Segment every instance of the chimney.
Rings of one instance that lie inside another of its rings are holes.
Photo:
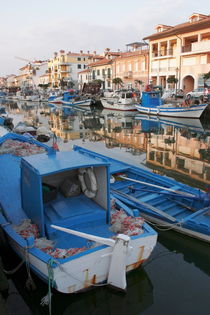
[[[87,54],[90,54],[90,51],[88,49]]]
[[[56,52],[54,52],[54,57],[57,57],[58,53]]]
[[[83,50],[80,50],[80,54],[83,54]]]
[[[65,50],[60,50],[60,54],[64,54],[65,52]]]
[[[93,54],[96,55],[96,51],[93,51]]]

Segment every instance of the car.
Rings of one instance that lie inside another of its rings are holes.
[[[99,92],[101,92],[101,96],[106,97],[112,97],[114,93],[115,92],[111,89],[104,89]]]
[[[195,97],[202,98],[202,97],[207,95],[208,93],[208,89],[203,87],[198,87],[200,88],[197,88],[190,92],[188,92],[186,96],[188,97],[186,98]]]
[[[163,96],[162,94],[162,99],[164,100],[170,98],[183,98],[184,96],[184,91],[181,89],[170,89],[172,90],[168,90],[164,91]]]

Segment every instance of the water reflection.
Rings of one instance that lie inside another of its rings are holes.
[[[125,113],[103,110],[62,108],[58,106],[51,107],[46,104],[40,104],[8,103],[7,108],[10,114],[18,120],[31,120],[36,124],[42,123],[48,125],[60,140],[59,146],[63,150],[63,145],[67,144],[70,150],[70,144],[75,143],[105,154],[130,162],[129,157],[133,157],[132,163],[138,164],[143,163],[154,169],[176,177],[180,174],[180,181],[187,177],[190,184],[197,179],[196,186],[209,182],[209,160],[210,129],[206,122],[197,120],[187,121],[182,119],[174,120],[163,120],[147,117],[135,117],[136,113]],[[128,274],[128,290],[127,295],[122,295],[112,291],[105,287],[95,289],[85,293],[70,295],[53,294],[53,314],[65,315],[70,314],[109,314],[113,315],[124,314],[167,314],[170,308],[170,314],[209,314],[209,297],[210,255],[208,245],[171,231],[165,232],[158,231],[159,235],[158,243],[150,260],[140,269]],[[48,291],[47,285],[34,276],[37,290],[31,293],[25,290],[24,284],[26,279],[25,268],[23,267],[13,278],[18,290],[34,314],[48,314],[48,307],[42,308],[40,304],[41,299]],[[14,268],[19,263],[13,258],[5,256],[8,270]],[[145,157],[145,162],[140,158]]]
[[[8,108],[10,114],[36,126],[43,124],[51,129],[56,136],[61,139],[61,142],[66,143],[80,139],[84,142],[103,142],[106,148],[125,148],[126,152],[136,156],[136,161],[142,153],[146,153],[146,159],[144,163],[150,168],[157,172],[169,175],[179,180],[189,182],[192,178],[195,185],[203,188],[205,184],[210,184],[210,129],[206,122],[195,119],[161,118],[139,115],[134,112],[122,112],[92,108],[72,108],[53,105],[34,103],[22,103],[8,104]]]
[[[137,270],[128,274],[127,279],[127,294],[121,293],[107,287],[97,287],[85,292],[69,295],[53,292],[52,303],[52,315],[65,315],[69,314],[73,315],[77,314],[106,315],[108,314],[113,315],[129,314],[136,315],[142,313],[153,304],[153,287],[149,277],[142,267]],[[19,293],[22,297],[24,301],[29,307],[33,314],[49,314],[47,306],[43,307],[40,304],[41,299],[47,294],[49,287],[33,274],[32,276],[37,289],[34,291],[28,291],[25,287],[26,275],[25,268],[21,268],[12,278],[13,281]],[[5,254],[7,258],[7,269],[11,269],[18,264],[17,257],[11,252],[7,250]]]

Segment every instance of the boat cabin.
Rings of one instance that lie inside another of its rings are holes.
[[[111,232],[105,227],[109,221],[110,213],[110,202],[109,181],[110,175],[109,164],[104,158],[96,158],[83,154],[78,151],[71,151],[67,152],[58,152],[51,154],[45,154],[23,158],[21,162],[21,184],[22,206],[23,209],[32,222],[38,225],[40,237],[46,237],[52,240],[56,239],[56,244],[62,248],[68,247],[67,239],[71,236],[71,240],[79,247],[83,246],[84,239],[63,233],[57,231],[51,227],[51,224],[73,229],[80,231],[97,235],[110,236]],[[81,189],[81,178],[86,189]]]
[[[141,106],[150,107],[156,107],[162,105],[162,102],[160,96],[160,92],[158,91],[152,91],[150,92],[142,92],[141,105]]]

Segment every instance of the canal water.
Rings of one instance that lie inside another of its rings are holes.
[[[27,122],[36,126],[44,125],[56,135],[58,145],[60,150],[70,150],[74,144],[79,145],[92,150],[147,169],[156,173],[171,177],[186,184],[204,189],[210,184],[210,116],[208,112],[202,120],[168,119],[160,119],[144,116],[135,112],[129,113],[124,113],[92,108],[75,109],[63,108],[46,104],[18,103],[5,103],[9,116],[13,118],[14,125],[21,121]],[[128,315],[144,314],[149,315],[178,315],[210,315],[210,245],[190,238],[172,231],[158,230],[158,243],[150,258],[141,268],[128,274],[127,279],[128,286],[126,294],[119,293],[104,286],[95,288],[87,292],[70,295],[61,294],[54,292],[52,298],[52,314],[59,315],[72,315],[77,314],[84,315]],[[48,307],[40,305],[41,299],[48,293],[48,287],[33,274],[32,275],[36,287],[35,291],[28,291],[25,286],[27,275],[23,265],[10,279],[10,288],[6,303],[10,314],[49,314]],[[12,269],[19,264],[18,258],[8,249],[3,248],[1,254],[4,259],[5,269]]]

